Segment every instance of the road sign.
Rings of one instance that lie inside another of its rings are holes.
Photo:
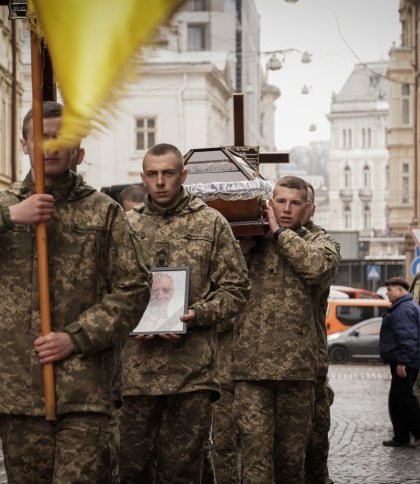
[[[381,277],[381,266],[377,265],[368,265],[367,268],[367,280],[379,280]]]
[[[420,257],[417,257],[412,261],[411,266],[411,273],[414,278],[418,272],[419,274],[420,270]]]
[[[416,226],[409,226],[409,229],[414,240],[417,246],[420,246],[420,227]]]

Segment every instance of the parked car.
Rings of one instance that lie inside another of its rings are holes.
[[[378,299],[382,297],[375,292],[365,289],[361,288],[357,288],[345,286],[332,285],[330,289],[339,291],[348,294],[348,298],[359,299]]]
[[[379,354],[379,335],[382,322],[382,317],[375,317],[363,321],[351,327],[350,329],[327,336],[328,344],[328,352],[330,361],[334,363],[344,363],[348,361],[374,360],[381,361]]]
[[[326,324],[327,334],[331,334],[344,331],[357,324],[365,320],[375,317],[383,316],[386,312],[386,308],[390,306],[390,302],[380,298],[372,299],[354,299],[348,298],[346,299],[328,299],[328,306],[326,316]]]

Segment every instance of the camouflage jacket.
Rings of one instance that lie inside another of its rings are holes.
[[[150,275],[141,256],[140,243],[135,247],[120,206],[107,196],[86,185],[81,177],[71,172],[66,179],[47,190],[55,197],[55,211],[47,226],[50,291],[53,331],[67,331],[72,337],[78,352],[55,364],[57,413],[80,412],[110,412],[113,405],[111,401],[112,381],[118,344],[137,323],[147,305],[150,295]],[[44,415],[44,409],[41,365],[34,350],[34,341],[40,334],[39,293],[34,226],[16,224],[8,229],[0,222],[0,283],[2,290],[0,305],[0,339],[1,343],[0,362],[0,413],[31,415]],[[29,174],[23,182],[16,183],[0,194],[0,205],[5,206],[16,204],[33,194],[33,183]]]
[[[233,352],[233,337],[234,319],[229,319],[217,325],[218,360],[218,380],[222,387],[232,391],[234,385],[231,376]]]
[[[329,290],[337,272],[337,267],[334,267],[325,273],[320,283],[312,287],[313,303],[314,314],[316,325],[318,352],[318,377],[324,378],[327,376],[329,364],[327,338],[327,334],[325,322],[326,314],[328,303]],[[340,244],[321,227],[314,224],[311,220],[304,227],[312,233],[318,235],[318,240],[324,239],[335,247],[338,253],[340,253]]]
[[[147,196],[144,204],[127,213],[131,226],[142,242],[146,256],[151,264],[171,267],[190,266],[189,307],[195,309],[197,315],[193,325],[188,325],[187,333],[177,342],[163,340],[157,336],[147,342],[139,342],[129,338],[123,350],[123,395],[167,395],[205,389],[219,392],[220,388],[216,376],[216,323],[232,316],[239,311],[249,293],[249,284],[246,267],[239,245],[235,241],[228,223],[220,213],[210,208],[198,198],[183,191],[175,206],[169,209],[158,209]]]
[[[277,241],[260,238],[248,255],[249,265],[249,274],[252,286],[250,298],[244,312],[238,318],[235,337],[232,377],[236,380],[315,380],[317,373],[317,340],[311,287],[320,283],[324,275],[338,264],[339,256],[334,245],[309,233],[306,229],[301,228],[295,231],[286,228]]]

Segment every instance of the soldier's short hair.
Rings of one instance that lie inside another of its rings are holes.
[[[53,101],[44,101],[42,105],[43,118],[56,118],[62,116],[62,111],[63,107],[60,103]],[[33,112],[32,107],[27,113],[24,118],[22,128],[22,136],[25,141],[26,139],[28,123],[33,119]]]
[[[142,203],[147,193],[146,189],[142,183],[137,183],[135,184],[129,185],[122,190],[119,195],[119,200],[122,205],[124,201],[129,201],[137,203]]]
[[[315,203],[315,190],[313,186],[310,182],[306,181],[306,183],[308,190],[308,198],[311,198],[310,194],[311,192],[312,197],[311,201],[313,202],[311,203]]]
[[[274,188],[273,194],[277,193],[276,192],[277,188],[282,187],[293,189],[302,190],[304,194],[303,202],[308,200],[308,187],[306,181],[298,177],[294,176],[284,176],[278,180]]]
[[[184,160],[182,154],[177,147],[173,145],[165,143],[161,143],[153,146],[145,153],[143,160],[143,169],[144,167],[144,163],[146,159],[149,155],[156,156],[161,156],[170,153],[174,154],[179,164],[180,172],[184,167]]]

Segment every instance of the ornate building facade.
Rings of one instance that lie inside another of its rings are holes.
[[[390,52],[390,62],[388,75],[391,80],[390,87],[390,106],[388,147],[390,155],[389,176],[390,181],[389,192],[389,224],[393,234],[407,235],[409,225],[414,224],[419,225],[420,207],[419,197],[420,181],[419,138],[420,134],[419,125],[418,93],[419,85],[419,64],[420,60],[418,43],[420,23],[420,0],[401,0],[399,12],[402,29],[401,46],[393,46]]]
[[[329,161],[330,189],[329,196],[330,212],[328,229],[337,231],[358,231],[362,237],[387,234],[388,166],[387,135],[388,121],[388,82],[386,78],[387,62],[373,62],[368,64],[357,64],[342,89],[337,95],[333,94],[330,113],[328,117],[331,124],[330,156]]]

